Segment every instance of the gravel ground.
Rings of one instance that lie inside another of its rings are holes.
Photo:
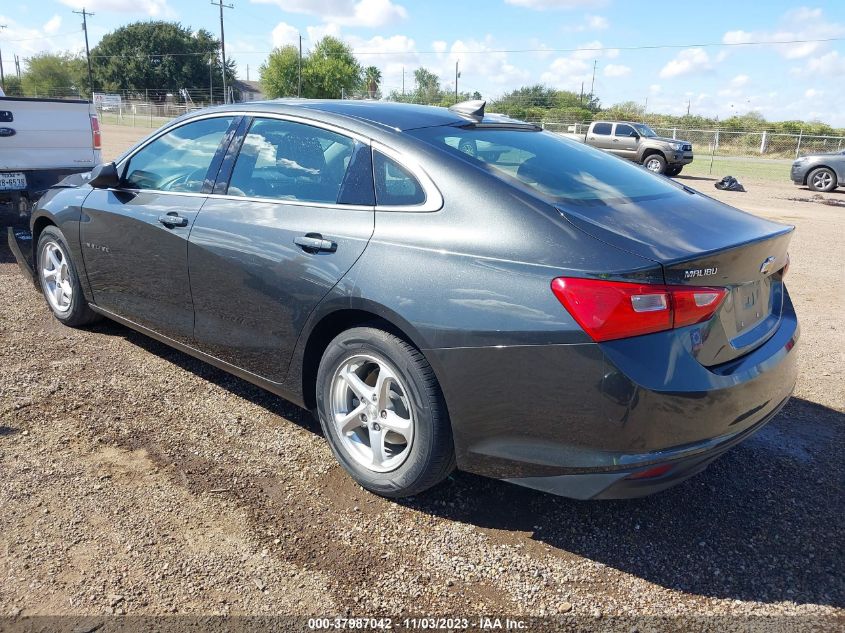
[[[709,179],[685,178],[686,183],[757,214],[797,225],[788,284],[802,323],[801,371],[794,399],[772,423],[700,474],[668,492],[635,501],[577,502],[458,472],[431,493],[395,503],[364,492],[336,465],[315,421],[304,411],[253,386],[111,322],[80,330],[65,329],[52,318],[43,299],[22,276],[3,240],[0,255],[0,553],[0,615],[69,614],[316,614],[333,615],[475,614],[615,616],[778,616],[796,626],[823,615],[845,623],[843,453],[845,442],[845,287],[843,281],[845,210],[813,200],[811,192],[784,184],[747,181],[748,194],[717,192]],[[843,192],[824,198],[845,201]]]

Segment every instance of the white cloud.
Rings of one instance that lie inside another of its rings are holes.
[[[42,27],[45,33],[49,34],[53,34],[57,33],[61,26],[62,22],[62,17],[56,14],[47,22]]]
[[[822,75],[841,78],[845,73],[845,58],[839,52],[835,50],[820,56],[812,58],[807,61],[806,68],[806,72],[813,75]]]
[[[337,38],[341,38],[341,29],[339,25],[335,23],[327,23],[322,25],[306,27],[307,37],[308,41],[312,44],[328,35]]]
[[[60,0],[63,4],[78,10],[84,9],[94,12],[107,12],[131,14],[144,14],[150,17],[159,18],[163,17],[170,18],[176,17],[176,13],[166,0]]]
[[[604,69],[604,75],[608,77],[621,77],[626,76],[630,74],[632,70],[629,66],[617,64],[607,64]]]
[[[812,98],[821,96],[823,93],[822,91],[811,88],[805,91],[804,96],[807,98]]]
[[[661,70],[659,74],[660,78],[670,78],[710,71],[712,67],[710,59],[707,53],[704,49],[696,47],[685,49],[679,52],[676,57],[665,65]]]
[[[845,34],[845,24],[835,22],[825,17],[822,10],[803,7],[785,13],[780,20],[780,27],[772,30],[751,31],[735,30],[724,33],[722,40],[725,44],[736,45],[758,42],[766,43],[792,41],[797,42],[790,44],[771,44],[785,59],[802,59],[825,49],[829,45],[819,41],[795,41],[799,40],[816,40],[841,37]]]
[[[391,0],[250,0],[254,3],[265,4],[275,4],[285,12],[319,16],[324,22],[333,23],[342,26],[376,28],[406,19],[408,15],[404,6],[395,3]]]
[[[649,92],[654,95],[660,94],[662,90],[662,86],[659,84],[651,84],[649,87]]]
[[[447,51],[448,45],[447,41],[437,40],[432,43],[432,49],[438,53],[443,53]]]
[[[445,66],[442,71],[442,75],[454,82],[454,64],[458,60],[462,76],[462,83],[466,90],[474,90],[473,81],[483,78],[499,86],[516,84],[528,81],[531,76],[527,71],[513,64],[509,60],[507,53],[496,51],[501,47],[496,45],[492,37],[488,34],[483,41],[471,39],[467,40],[457,40],[450,46],[449,55],[441,61]],[[480,54],[468,54],[468,51],[480,51],[486,51]]]
[[[731,86],[739,88],[745,86],[749,82],[750,78],[747,74],[739,74],[733,78],[730,82]]]
[[[287,45],[298,45],[299,41],[299,31],[294,27],[284,22],[280,22],[272,31],[271,36],[274,47],[281,47]]]
[[[505,0],[506,3],[515,6],[536,10],[549,10],[570,9],[605,6],[606,0]]]
[[[601,30],[609,28],[609,21],[604,16],[598,15],[591,15],[589,14],[584,16],[583,22],[579,23],[568,24],[563,27],[563,30],[569,32],[581,32]]]

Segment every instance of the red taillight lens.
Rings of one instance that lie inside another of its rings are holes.
[[[95,115],[91,115],[90,119],[91,121],[92,140],[93,148],[96,150],[101,149],[101,133],[99,121],[98,117]]]
[[[673,464],[663,464],[633,473],[625,478],[629,480],[647,479],[660,477],[668,472],[673,468]]]
[[[725,288],[671,286],[576,278],[557,278],[552,281],[552,291],[561,303],[591,338],[597,342],[631,337],[694,324],[711,318],[727,294]]]

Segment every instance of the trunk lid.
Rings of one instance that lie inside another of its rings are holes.
[[[685,343],[702,365],[711,366],[730,361],[758,347],[772,335],[779,324],[783,303],[782,271],[787,261],[787,249],[794,227],[769,221],[741,211],[703,195],[686,190],[677,194],[636,201],[615,201],[610,203],[560,204],[557,209],[574,225],[585,232],[613,246],[662,264],[666,284],[723,287],[728,289],[728,295],[713,318],[707,322],[677,330],[681,336],[690,336]]]

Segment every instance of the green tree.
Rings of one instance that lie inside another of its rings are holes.
[[[222,74],[217,55],[220,43],[206,29],[195,31],[180,24],[162,21],[149,21],[132,23],[107,34],[91,52],[94,71],[94,81],[96,90],[109,92],[130,91],[140,95],[148,94],[151,99],[163,101],[167,93],[175,93],[182,88],[190,90],[206,90],[209,84],[209,59],[215,59],[212,71],[215,76],[214,84],[222,86]],[[235,78],[235,61],[227,58],[226,78],[229,85]]]
[[[416,103],[427,104],[433,104],[442,102],[444,97],[438,76],[424,67],[420,67],[414,71],[415,87],[413,98]]]
[[[303,96],[310,98],[339,98],[345,94],[351,94],[362,84],[362,69],[354,55],[350,46],[335,37],[325,36],[314,47],[303,61],[302,75],[303,79]]]
[[[264,94],[271,98],[296,96],[298,91],[298,67],[299,51],[294,45],[287,45],[273,50],[265,63],[261,65],[259,69],[260,81]]]
[[[379,86],[382,79],[382,73],[376,66],[369,66],[364,71],[364,87],[371,99],[376,99],[379,91]]]
[[[21,87],[25,95],[34,96],[58,97],[83,95],[87,96],[88,92],[87,81],[87,69],[85,61],[80,57],[68,52],[56,54],[50,53],[41,53],[26,59],[26,69],[21,78]]]
[[[5,77],[5,87],[4,91],[7,96],[23,96],[24,94],[21,80],[15,75],[11,75]]]
[[[626,101],[615,105],[601,111],[602,118],[613,120],[643,121],[645,114],[645,108],[643,104],[632,101]]]

